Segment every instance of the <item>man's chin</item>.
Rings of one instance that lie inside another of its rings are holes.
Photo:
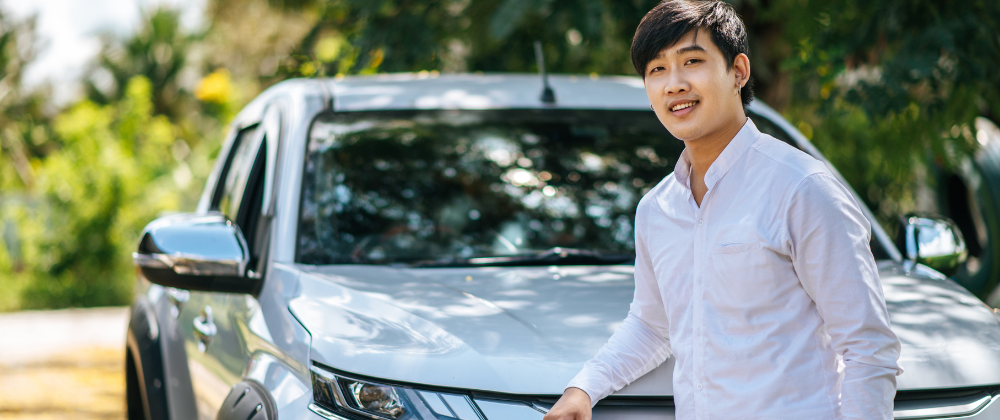
[[[691,127],[695,124],[686,124],[681,124],[665,125],[665,126],[672,136],[684,142],[692,141],[702,137],[704,131],[697,127]]]

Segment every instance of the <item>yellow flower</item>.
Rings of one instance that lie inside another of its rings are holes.
[[[308,77],[313,75],[316,73],[317,69],[314,63],[310,61],[301,64],[299,68],[299,72],[304,76]]]
[[[199,81],[195,88],[194,93],[195,97],[201,101],[221,104],[228,101],[232,93],[232,86],[230,74],[227,69],[221,68],[207,75]]]
[[[343,43],[343,39],[338,37],[325,37],[318,42],[315,49],[317,59],[323,62],[329,62],[335,60],[340,54],[341,47]]]

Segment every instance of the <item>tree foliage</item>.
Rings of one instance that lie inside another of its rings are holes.
[[[93,65],[120,76],[105,95],[88,99],[53,113],[46,89],[28,90],[21,83],[24,69],[34,56],[36,44],[32,20],[17,22],[0,15],[0,85],[7,90],[0,100],[0,139],[4,139],[0,157],[0,244],[0,283],[6,291],[0,302],[0,310],[77,306],[118,305],[128,302],[134,278],[130,254],[144,225],[161,213],[190,207],[218,147],[218,141],[201,141],[202,136],[186,115],[199,115],[194,102],[181,100],[176,85],[178,66],[161,60],[149,65],[147,51],[134,39],[122,39],[119,45],[133,45],[117,56],[105,49]],[[177,13],[156,13],[135,39],[148,39],[150,33],[177,27]],[[175,43],[176,36],[152,43],[153,47],[166,44],[176,51],[184,46]],[[218,128],[226,123],[217,121],[211,127]],[[144,57],[132,57],[130,50]],[[154,75],[154,83],[146,74]]]
[[[142,226],[160,212],[191,208],[214,157],[229,119],[266,86],[290,77],[330,77],[387,72],[536,72],[533,42],[542,41],[548,71],[581,74],[634,74],[628,52],[636,24],[658,0],[209,0],[206,11],[208,26],[194,34],[181,30],[179,12],[164,8],[148,12],[137,33],[124,37],[105,36],[105,46],[94,59],[83,80],[88,97],[62,110],[52,108],[48,88],[25,89],[21,82],[40,45],[31,20],[14,21],[0,11],[0,235],[0,284],[24,290],[0,299],[0,308],[124,304],[133,278],[129,257]],[[1000,60],[1000,1],[982,0],[958,2],[867,0],[730,0],[747,22],[757,97],[779,110],[823,151],[885,223],[917,207],[916,187],[934,179],[926,174],[959,164],[978,149],[972,122],[977,115],[1000,120],[1000,73],[992,69]]]
[[[23,291],[25,307],[56,307],[119,304],[128,300],[133,270],[129,253],[122,252],[134,247],[143,226],[160,212],[178,208],[179,194],[171,172],[173,159],[164,159],[164,151],[168,151],[175,140],[173,127],[164,116],[153,116],[152,87],[148,80],[138,75],[127,84],[122,100],[111,105],[101,106],[85,100],[59,116],[55,122],[55,131],[63,143],[61,148],[47,157],[40,165],[37,192],[38,202],[8,208],[19,228],[25,270],[19,275],[28,277],[29,283]]]
[[[186,108],[190,108],[191,93],[180,85],[178,79],[187,62],[190,46],[199,39],[199,35],[186,33],[180,27],[180,11],[160,7],[148,13],[138,33],[123,39],[109,33],[102,36],[104,44],[84,80],[88,98],[95,103],[106,104],[121,100],[125,97],[127,84],[134,76],[143,76],[151,83],[154,112],[178,119]]]
[[[0,191],[8,192],[15,191],[22,193],[33,184],[34,178],[33,160],[48,153],[54,146],[49,140],[50,136],[49,117],[45,111],[48,91],[43,87],[31,90],[21,88],[26,69],[33,61],[38,49],[38,42],[34,20],[16,21],[10,19],[0,10]]]
[[[620,74],[632,73],[628,52],[632,32],[641,18],[657,2],[647,0],[628,2],[608,0],[451,0],[417,1],[379,0],[372,1],[331,0],[295,3],[297,10],[314,9],[320,16],[281,69],[282,76],[302,76],[431,70],[448,72],[463,71],[502,71],[528,72],[537,70],[533,47],[535,40],[544,42],[548,69],[556,72]]]
[[[790,2],[769,11],[774,16],[798,15],[797,19],[785,19],[785,40],[794,47],[782,64],[784,71],[790,72],[794,105],[785,111],[815,137],[814,141],[846,175],[848,179],[888,222],[902,212],[915,209],[913,194],[921,179],[914,176],[926,166],[943,167],[955,166],[980,146],[975,142],[974,119],[981,115],[996,121],[1000,113],[1000,73],[992,70],[1000,60],[1000,3],[986,0],[959,2],[914,1],[910,2],[842,0],[828,1]]]

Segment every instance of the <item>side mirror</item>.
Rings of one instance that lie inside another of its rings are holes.
[[[239,228],[220,213],[203,214],[184,214],[165,217],[152,222],[145,228],[137,250],[133,255],[134,262],[146,279],[159,285],[181,289],[216,292],[253,293],[260,284],[260,280],[246,275],[249,254],[247,244]]]
[[[907,258],[936,270],[947,276],[954,275],[967,258],[967,249],[961,233],[956,224],[947,218],[935,218],[919,216],[912,216],[905,219],[905,245]]]

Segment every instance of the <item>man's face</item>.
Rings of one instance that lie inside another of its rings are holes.
[[[736,76],[732,71],[727,71],[727,61],[706,31],[692,30],[672,46],[664,49],[647,65],[644,80],[647,95],[661,123],[677,138],[684,141],[696,140],[719,131],[735,116],[743,110],[739,97]]]

